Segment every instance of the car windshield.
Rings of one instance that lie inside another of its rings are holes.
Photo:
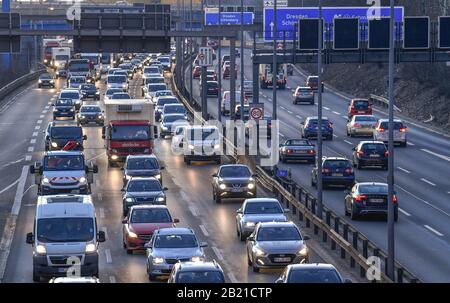
[[[85,83],[86,79],[83,77],[71,77],[69,81],[72,83]]]
[[[91,84],[83,84],[85,85],[81,85],[81,90],[96,90],[96,89],[95,85]]]
[[[169,63],[170,62],[170,58],[166,57],[160,57],[158,60],[162,63]]]
[[[314,83],[318,83],[318,78],[316,77],[309,77],[308,80],[308,82],[310,82],[314,84]]]
[[[78,170],[84,170],[84,160],[83,156],[79,155],[49,155],[44,158],[44,171],[57,171]]]
[[[77,92],[61,92],[60,97],[60,99],[79,99],[79,93]]]
[[[216,82],[207,82],[207,87],[210,88],[218,88],[218,83]]]
[[[45,75],[41,75],[40,78],[40,79],[47,80],[51,80],[52,78],[52,76],[48,74],[43,74]]]
[[[87,242],[93,240],[94,236],[94,222],[93,218],[82,218],[77,217],[73,218],[46,218],[37,220],[37,228],[36,235],[39,242],[47,243],[56,242]]]
[[[58,106],[73,106],[73,103],[72,99],[59,99],[57,100],[55,105]]]
[[[90,61],[92,64],[97,65],[99,61],[99,55],[97,54],[95,55],[81,55],[82,60],[83,59],[86,59]]]
[[[111,98],[112,99],[131,99],[130,95],[127,93],[114,93]]]
[[[148,88],[149,92],[154,92],[163,90],[167,90],[167,86],[164,84],[158,84],[156,85],[149,85]]]
[[[180,102],[175,98],[159,98],[157,101],[157,106],[163,106],[167,104],[176,104]]]
[[[232,177],[239,178],[249,178],[251,177],[251,173],[247,166],[227,166],[226,167],[222,167],[220,171],[220,177],[225,178],[234,178]]]
[[[377,119],[375,117],[368,115],[358,115],[360,116],[355,116],[355,122],[377,122]]]
[[[68,61],[70,59],[68,55],[56,55],[55,58],[55,60],[60,61]]]
[[[198,247],[198,243],[196,238],[195,235],[191,234],[177,234],[175,235],[160,235],[156,237],[153,247],[158,248],[187,248]]]
[[[145,84],[153,84],[164,83],[164,78],[160,77],[152,77],[150,78],[146,78],[145,80]]]
[[[358,188],[360,193],[372,194],[387,194],[388,192],[388,186],[385,184],[369,184],[367,185],[360,185]]]
[[[253,202],[247,203],[244,212],[246,214],[279,214],[284,212],[281,208],[280,204],[277,202],[271,202],[268,201],[264,202]]]
[[[164,91],[157,91],[155,94],[156,97],[165,96],[171,96],[173,95],[171,91],[167,90],[162,90]]]
[[[301,241],[302,238],[297,228],[288,226],[278,227],[263,227],[259,229],[257,237],[257,241]]]
[[[183,271],[178,274],[177,281],[177,283],[225,283],[224,277],[222,273],[219,271]]]
[[[219,136],[218,129],[201,128],[197,129],[191,129],[188,133],[189,139],[190,141],[197,140],[203,140],[201,141],[210,140],[218,140]]]
[[[318,120],[314,119],[311,119],[310,121],[309,119],[308,126],[317,126],[318,124]],[[322,126],[328,126],[329,122],[327,119],[323,119],[322,122]]]
[[[127,188],[127,192],[153,192],[162,191],[162,189],[159,181],[157,180],[131,180],[128,184]]]
[[[127,81],[127,80],[126,76],[122,75],[111,75],[113,76],[108,76],[107,82],[110,83],[126,83]]]
[[[341,283],[341,279],[335,270],[323,269],[301,269],[297,270],[295,269],[290,272],[288,279],[289,283]]]
[[[159,163],[157,159],[155,158],[132,158],[128,160],[126,164],[126,168],[132,170],[156,169],[159,169]]]
[[[82,133],[82,128],[77,126],[71,127],[65,126],[63,127],[52,127],[51,130],[51,137],[54,139],[79,139],[83,136]]]
[[[286,143],[286,145],[293,146],[307,146],[311,145],[309,141],[308,140],[296,139],[294,140],[288,140]]]
[[[101,108],[97,106],[84,106],[80,108],[80,112],[84,113],[87,112],[101,112]]]
[[[125,141],[130,140],[136,141],[134,140],[149,140],[150,138],[150,130],[149,126],[145,125],[113,125],[111,131],[111,139],[114,140],[121,140]]]
[[[351,161],[343,160],[328,160],[324,161],[323,167],[334,169],[345,168],[351,167],[353,165],[349,162]]]
[[[402,122],[395,122],[394,120],[394,130],[399,130],[404,127]],[[381,128],[385,129],[389,129],[389,124],[386,120],[386,122],[382,122],[380,125]]]
[[[87,72],[89,71],[89,67],[88,63],[71,63],[69,67],[69,71],[74,72]]]
[[[381,143],[366,143],[361,146],[361,149],[368,152],[374,152],[374,151],[378,152],[382,152],[384,153],[387,149],[385,145]]]
[[[153,208],[149,209],[137,209],[133,210],[131,216],[130,223],[171,223],[172,219],[170,215],[168,210],[164,208]]]
[[[353,100],[353,105],[355,109],[367,109],[369,105],[369,102],[366,100],[355,100],[354,102]]]
[[[151,67],[145,67],[143,73],[145,74],[149,74],[154,73],[159,74],[160,72],[158,67],[153,66]]]
[[[174,115],[165,115],[163,121],[163,123],[170,123],[177,122],[182,122],[186,121],[186,120],[184,116],[185,115],[180,115],[178,114]]]
[[[120,68],[124,70],[128,70],[132,68],[132,65],[127,63],[128,64],[120,64],[119,67]]]
[[[164,113],[167,114],[171,114],[175,113],[184,114],[186,113],[186,110],[184,106],[180,105],[166,105],[164,108]]]
[[[119,92],[123,92],[122,91],[121,89],[108,89],[106,92],[106,96],[110,97],[111,96],[115,93]]]

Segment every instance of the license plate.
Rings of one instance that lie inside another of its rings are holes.
[[[338,177],[342,177],[344,175],[341,173],[333,173],[332,176]]]
[[[370,199],[370,202],[377,203],[383,203],[384,201],[384,199]]]
[[[300,154],[304,154],[307,152],[303,150],[298,150],[294,152],[296,152],[296,153]]]
[[[377,154],[373,154],[369,156],[372,158],[378,158],[381,156]]]
[[[74,194],[79,194],[80,192],[80,190],[76,189],[78,190],[72,190],[71,193]]]
[[[358,111],[358,113],[365,113],[365,111]]]
[[[233,188],[232,187],[231,192],[242,192],[243,189],[241,188]]]
[[[281,257],[277,258],[274,258],[274,262],[280,263],[284,263],[291,262],[291,258],[289,257]]]

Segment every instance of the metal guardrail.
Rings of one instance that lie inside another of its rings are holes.
[[[317,201],[315,197],[304,188],[291,180],[284,179],[276,176],[275,171],[277,167],[269,171],[259,166],[255,166],[258,173],[257,181],[264,187],[276,194],[281,203],[291,210],[292,215],[297,216],[299,221],[305,221],[307,228],[312,228],[315,235],[321,234],[323,243],[329,242],[331,250],[335,250],[339,248],[341,258],[345,259],[349,257],[351,268],[359,267],[360,277],[366,277],[367,271],[372,269],[368,259],[371,256],[378,257],[380,261],[380,280],[374,280],[371,282],[394,283],[392,282],[403,283],[417,283],[421,282],[418,278],[397,261],[394,263],[395,273],[395,278],[393,282],[386,274],[387,270],[387,254],[354,227],[347,223],[331,210],[324,206],[321,218],[316,214]],[[201,123],[205,122],[199,113],[195,111],[194,106],[198,108],[200,106],[194,101],[195,105],[191,105],[186,97],[183,96],[176,85],[175,77],[171,77],[172,85],[177,95],[190,113],[194,115],[194,119],[198,119]],[[226,154],[231,158],[238,163],[239,159],[236,146],[231,142],[226,139],[227,147],[232,147],[233,151],[232,155]]]
[[[40,69],[36,71],[23,76],[9,83],[0,89],[0,102],[8,95],[15,90],[30,81],[34,80],[40,76],[38,75],[40,75],[46,71],[46,69],[44,68],[40,68]]]
[[[378,105],[385,108],[388,108],[389,104],[389,100],[387,98],[379,96],[372,94],[370,95],[370,99],[372,103],[373,104]],[[398,107],[394,105],[394,110],[399,112],[403,112]]]

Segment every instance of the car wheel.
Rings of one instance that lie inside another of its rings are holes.
[[[394,214],[394,222],[397,222],[398,220],[398,211],[395,211]]]
[[[252,263],[248,254],[247,252],[247,260],[248,266],[252,266]]]
[[[241,232],[243,231],[240,231],[239,234],[240,241],[242,241],[242,242],[246,240],[247,237]]]
[[[261,270],[257,267],[256,267],[254,263],[252,263],[252,271],[256,273],[259,273],[260,271]]]
[[[350,212],[348,211],[346,203],[344,201],[344,208],[345,216],[350,216]]]
[[[133,250],[129,249],[126,250],[127,254],[132,255],[133,254]]]
[[[352,203],[351,211],[351,215],[350,213],[351,219],[352,220],[356,220],[358,218],[358,214],[357,214],[355,209],[354,208]]]
[[[191,165],[191,160],[187,159],[186,158],[186,163],[187,165]]]
[[[215,198],[216,205],[217,204],[221,204],[222,201],[219,195],[216,193]]]
[[[41,280],[41,278],[38,274],[34,267],[33,268],[33,282],[40,282]]]
[[[154,274],[149,274],[148,277],[149,281],[156,281],[157,280],[157,276],[153,275]]]

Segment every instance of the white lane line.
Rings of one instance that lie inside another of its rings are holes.
[[[105,215],[104,208],[100,207],[102,208],[99,208],[99,214],[100,218],[103,218],[101,219],[105,218]]]
[[[39,130],[41,126],[40,125],[36,125],[38,126],[35,126],[35,130]]]
[[[34,148],[35,147],[32,146],[28,147],[28,152],[34,152]]]
[[[19,183],[12,208],[11,214],[17,216],[19,213],[20,208],[22,200],[24,188],[27,178],[28,175],[28,171],[29,167],[27,166],[23,166],[21,175],[19,179]]]
[[[32,156],[31,155],[27,155],[25,158],[25,161],[31,161],[32,160]]]
[[[401,208],[399,208],[399,211],[405,215],[409,217],[412,215],[410,214]]]
[[[45,117],[45,115],[40,115],[39,119],[40,117],[41,119]]]
[[[36,139],[31,139],[30,142],[30,144],[35,144],[36,143]]]
[[[192,206],[190,206],[188,207],[193,216],[197,217],[198,215],[196,208]]]
[[[339,137],[335,134],[333,134],[333,137],[337,138]]]
[[[281,133],[278,134],[282,137],[284,137],[286,136]]]
[[[437,157],[439,158],[447,161],[450,162],[450,157],[436,153],[431,151],[427,149],[421,149],[422,151]]]
[[[116,283],[116,279],[115,276],[109,276],[110,283]]]
[[[47,109],[47,110],[51,107],[47,105],[46,107],[45,105],[45,109]]]
[[[38,136],[38,132],[33,132],[32,135],[32,137],[34,137]]]
[[[18,183],[19,183],[20,179],[18,179],[12,183],[0,191],[0,195],[1,194],[6,191],[13,187],[14,186]]]
[[[105,249],[106,261],[109,264],[113,263],[112,262],[111,252],[110,249]]]
[[[432,182],[424,178],[421,178],[420,180],[432,186],[436,186],[437,185]]]
[[[279,107],[283,110],[286,110],[286,108],[282,106]]]
[[[345,119],[348,119],[348,117],[344,115],[340,116]]]
[[[415,146],[415,144],[411,142],[407,142],[407,145],[411,146]]]
[[[205,236],[205,237],[209,237],[209,234],[204,225],[199,225],[199,226],[201,230]]]
[[[102,193],[99,192],[97,195],[99,201],[102,201],[103,199]]]
[[[220,251],[217,247],[213,246],[212,245],[212,249],[216,255],[219,260],[220,261],[224,259]]]
[[[330,108],[324,106],[323,109],[328,110],[330,110]]]
[[[401,167],[398,167],[396,168],[408,174],[412,173],[411,172]]]
[[[45,114],[49,111],[46,110],[43,110],[42,113]]]
[[[238,281],[232,272],[228,272],[228,275],[230,279],[231,283],[238,283]]]
[[[49,99],[52,100],[48,102],[49,106],[50,105],[53,103],[51,101],[53,101],[57,98],[52,97],[54,98]]]
[[[286,111],[290,114],[293,114],[293,112],[289,110]]]
[[[438,231],[437,230],[433,228],[428,225],[424,225],[425,228],[437,235],[441,237],[444,235]]]
[[[297,115],[296,114],[296,118],[300,119],[301,121],[302,117],[298,115]]]
[[[341,113],[334,111],[332,111],[333,113],[337,115],[341,115]]]
[[[190,199],[188,195],[183,191],[180,191],[180,194],[183,200],[186,201],[190,201]]]
[[[353,145],[353,143],[347,140],[345,140],[343,141],[350,145]]]

